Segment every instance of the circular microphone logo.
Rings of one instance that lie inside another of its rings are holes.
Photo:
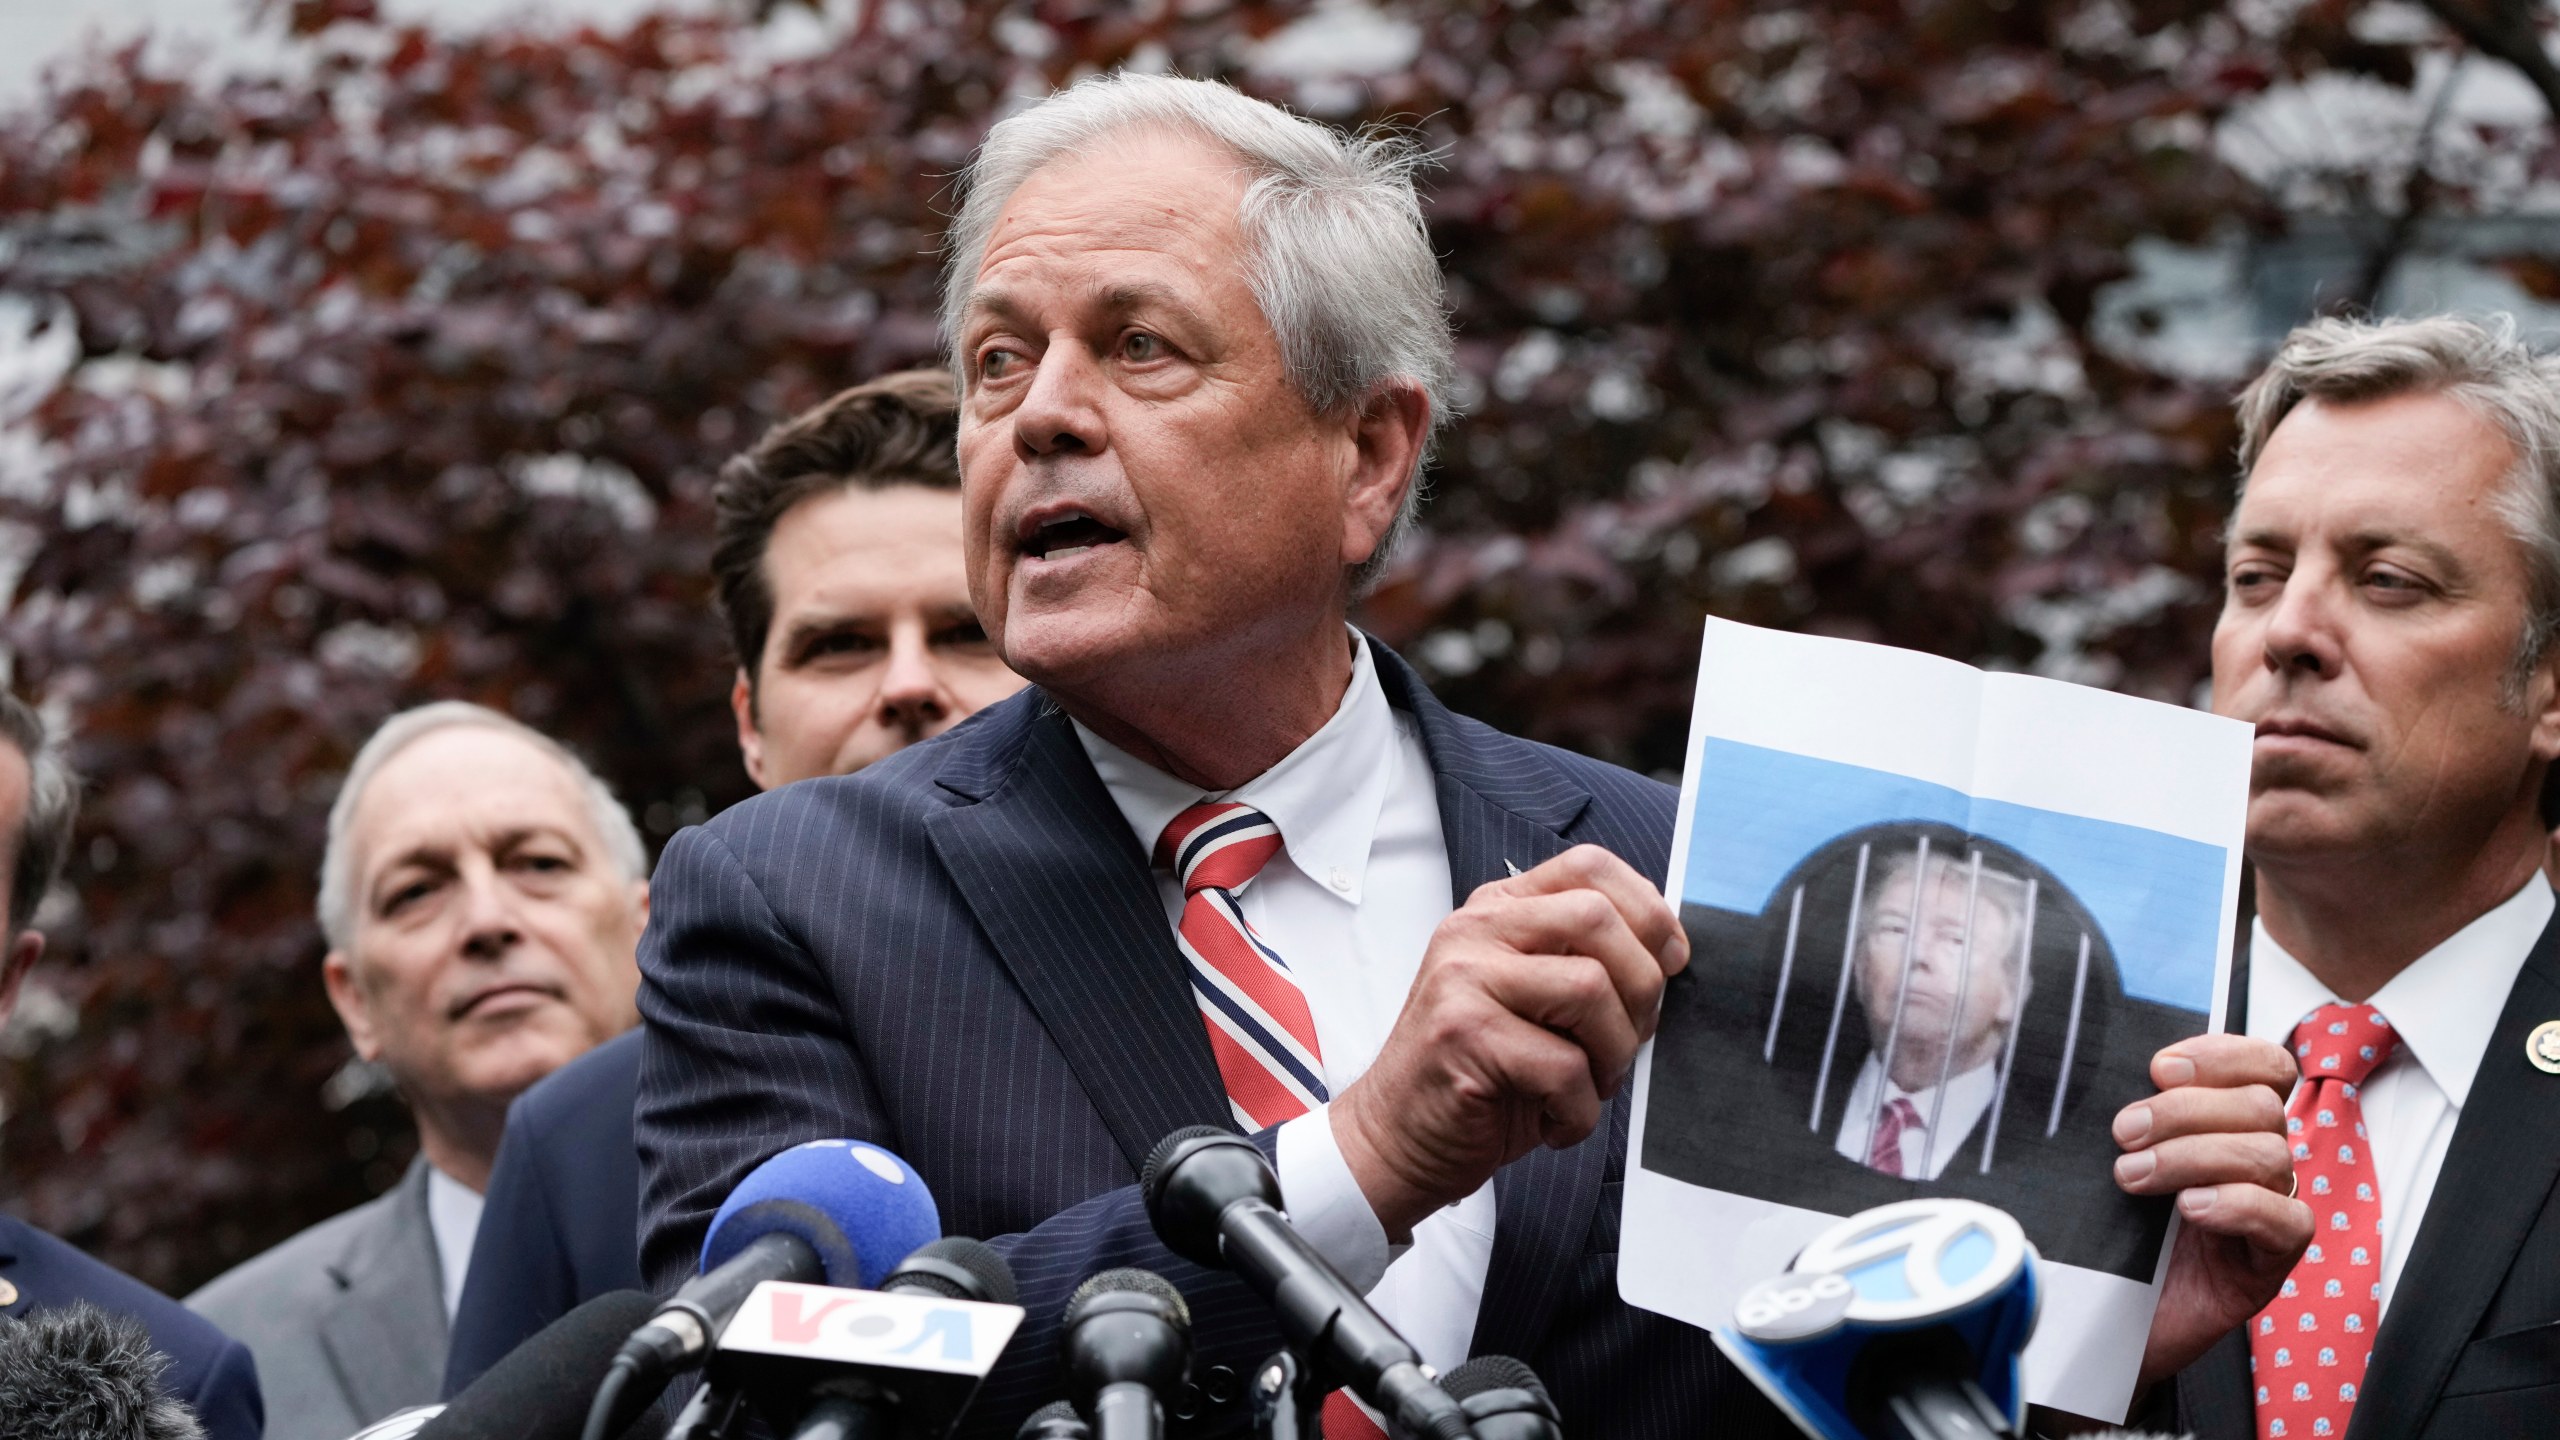
[[[1933,1197],[1900,1202],[1863,1212],[1822,1233],[1795,1259],[1793,1273],[1799,1276],[1821,1274],[1843,1278],[1855,1293],[1845,1307],[1845,1319],[1866,1323],[1904,1323],[1936,1318],[1978,1304],[2012,1284],[2033,1253],[2016,1219],[1993,1207],[1961,1198]]]

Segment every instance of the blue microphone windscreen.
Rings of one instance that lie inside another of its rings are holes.
[[[706,1237],[700,1267],[707,1273],[765,1234],[787,1233],[808,1241],[821,1257],[828,1285],[872,1290],[911,1252],[942,1237],[937,1207],[923,1181],[905,1161],[885,1149],[861,1141],[834,1139],[806,1142],[771,1157],[749,1174],[716,1212]]]

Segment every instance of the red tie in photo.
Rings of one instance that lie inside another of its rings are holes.
[[[2314,1240],[2275,1299],[2251,1324],[2251,1363],[2258,1433],[2267,1440],[2343,1437],[2364,1381],[2379,1310],[2382,1245],[2381,1201],[2360,1100],[2360,1087],[2397,1045],[2397,1033],[2371,1005],[2328,1004],[2299,1022],[2292,1038],[2302,1076],[2287,1107],[2287,1128],[2300,1198],[2313,1207]]]
[[[1899,1177],[1904,1174],[1901,1140],[1906,1130],[1922,1128],[1915,1104],[1908,1097],[1895,1097],[1885,1106],[1872,1135],[1868,1164],[1870,1168],[1887,1175]]]

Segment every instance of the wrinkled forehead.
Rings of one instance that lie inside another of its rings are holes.
[[[418,855],[487,848],[509,836],[543,830],[563,836],[593,854],[602,846],[579,781],[560,758],[524,737],[491,726],[459,724],[429,731],[388,757],[368,779],[351,814],[350,838],[359,876]]]
[[[1245,159],[1216,143],[1160,128],[1108,134],[1093,145],[1052,156],[1027,174],[1003,202],[980,253],[961,309],[963,325],[992,312],[1001,315],[1063,292],[1085,300],[1121,304],[1148,298],[1142,291],[1181,290],[1186,277],[1209,283],[1242,278],[1249,248],[1240,212],[1253,175]]]

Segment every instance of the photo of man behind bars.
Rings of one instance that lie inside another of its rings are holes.
[[[1681,1182],[1838,1216],[1914,1195],[1959,1194],[2008,1209],[2047,1258],[2148,1282],[2169,1209],[2127,1196],[2111,1182],[2115,1111],[2150,1090],[2146,1064],[2160,1046],[2207,1029],[2221,852],[2124,826],[1999,806],[2001,838],[1933,818],[1832,819],[1809,847],[1759,865],[1773,877],[1753,882],[1743,850],[1768,851],[1774,812],[1720,819],[1702,801],[1684,915],[1696,961],[1666,994],[1641,1166]],[[1828,765],[1868,815],[1944,811],[1902,778]],[[2056,867],[2105,893],[2085,896]],[[1836,812],[1798,803],[1787,814]]]

